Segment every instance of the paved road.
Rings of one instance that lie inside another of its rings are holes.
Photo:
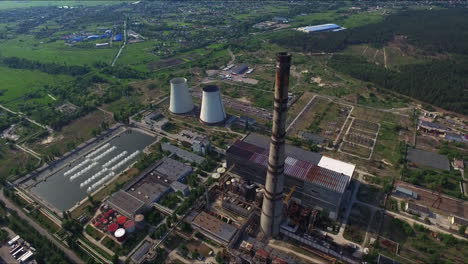
[[[36,230],[43,236],[50,240],[53,243],[61,250],[63,251],[68,258],[70,260],[74,263],[75,263],[79,264],[84,262],[71,250],[56,240],[54,238],[51,234],[27,216],[23,211],[4,196],[3,191],[4,190],[0,190],[0,200],[2,200],[8,208],[18,213],[18,216],[26,221]]]

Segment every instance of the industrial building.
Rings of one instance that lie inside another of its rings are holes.
[[[326,209],[330,214],[330,218],[336,219],[340,208],[343,196],[347,188],[355,169],[355,165],[325,157],[318,153],[307,151],[291,145],[285,145],[285,152],[286,158],[284,171],[285,177],[284,184],[285,192],[288,192],[292,187],[296,186],[293,196],[301,201],[302,205],[318,209]],[[264,185],[266,176],[268,159],[268,138],[264,136],[256,134],[250,134],[241,141],[236,142],[226,151],[227,167],[234,166],[231,172],[236,173],[247,180]]]
[[[196,228],[202,233],[212,239],[226,246],[237,232],[237,228],[230,224],[224,222],[216,217],[209,214],[205,212],[201,212],[193,219],[192,225]]]
[[[231,73],[234,75],[239,75],[243,74],[249,70],[247,69],[249,69],[247,64],[240,64],[236,66],[231,70]]]
[[[216,125],[224,123],[227,116],[224,107],[219,87],[215,85],[208,85],[203,88],[202,98],[202,102],[200,114],[200,121],[205,124],[210,125]]]
[[[449,219],[452,225],[455,225],[459,227],[462,226],[468,226],[468,219],[463,218],[458,216],[453,215],[449,217]]]
[[[110,196],[106,201],[108,205],[112,208],[114,208],[127,217],[132,218],[144,209],[144,202],[136,198],[130,194],[122,190],[119,190]]]
[[[132,218],[137,214],[149,207],[155,202],[157,202],[165,195],[171,191],[182,191],[182,193],[188,193],[188,187],[184,184],[180,183],[193,171],[191,167],[180,162],[166,157],[153,165],[144,171],[136,178],[125,186],[124,190],[120,190],[112,195],[107,201],[107,204],[111,207],[117,210],[127,217]],[[172,184],[177,181],[180,184]]]
[[[341,26],[336,24],[323,24],[319,25],[309,26],[297,28],[298,31],[301,31],[306,33],[321,32],[325,32],[330,31],[334,32],[343,30],[346,29]]]
[[[162,142],[161,147],[163,151],[167,151],[172,153],[178,157],[192,163],[200,164],[204,162],[205,158],[188,151],[172,145],[168,143],[163,143]]]
[[[445,135],[449,130],[449,128],[443,125],[437,123],[420,120],[418,124],[418,125],[417,129],[421,131],[426,133],[430,133],[442,136],[446,136]]]
[[[161,112],[157,111],[147,114],[143,119],[144,123],[152,130],[162,130],[169,122],[169,120],[164,117]]]
[[[409,203],[406,203],[404,210],[409,213],[416,215],[418,215],[421,217],[432,217],[433,214],[432,213],[428,207],[422,206],[412,202],[407,202]]]
[[[162,159],[152,171],[157,174],[167,177],[167,180],[171,182],[176,181],[184,181],[186,177],[192,173],[193,169],[189,166],[183,163],[173,159],[167,157],[163,159]]]
[[[182,131],[178,133],[177,137],[180,141],[189,143],[192,147],[192,150],[197,153],[202,155],[206,155],[209,151],[211,147],[211,144],[209,139],[208,136],[189,130],[182,130]]]
[[[396,186],[395,193],[396,195],[408,198],[417,199],[418,199],[418,194],[415,192],[409,189],[402,187],[398,186],[397,188]]]
[[[173,181],[170,186],[174,192],[180,192],[184,195],[187,195],[189,193],[189,189],[187,185],[177,181]]]

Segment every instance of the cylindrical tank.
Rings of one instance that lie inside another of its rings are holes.
[[[203,88],[202,100],[202,104],[200,114],[200,120],[204,123],[210,125],[214,125],[223,123],[226,118],[226,115],[219,87],[215,85],[208,85]]]
[[[122,215],[122,216],[117,217],[117,221],[116,219],[117,224],[122,225],[124,225],[128,219],[126,218],[128,217],[126,217]]]
[[[120,228],[115,231],[114,235],[119,242],[121,242],[125,240],[126,236],[126,232],[124,228]]]
[[[170,104],[169,109],[171,113],[178,114],[184,114],[189,112],[193,110],[194,105],[193,104],[191,95],[189,91],[187,83],[187,79],[183,78],[175,78],[170,81],[171,90],[170,97]]]
[[[213,173],[212,176],[213,179],[219,179],[220,178],[220,174],[218,173]]]
[[[137,228],[143,228],[145,226],[144,219],[144,215],[142,214],[138,214],[136,215],[134,220]]]
[[[124,225],[124,227],[127,233],[131,233],[135,231],[135,222],[131,220],[128,220]]]
[[[108,225],[107,230],[108,232],[112,234],[113,233],[119,228],[118,224],[114,223],[112,223]]]
[[[225,172],[226,170],[227,169],[220,167],[222,168],[219,168],[217,169],[217,173],[221,174]]]

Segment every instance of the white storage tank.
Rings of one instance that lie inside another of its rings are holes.
[[[215,85],[208,85],[203,88],[202,100],[202,104],[200,114],[200,120],[204,123],[210,125],[214,125],[219,124],[224,122],[227,116],[224,107],[219,87]]]
[[[178,114],[183,114],[188,113],[192,111],[194,106],[190,92],[188,87],[186,78],[175,78],[170,81],[171,90],[170,95],[170,104],[169,109],[171,113]]]

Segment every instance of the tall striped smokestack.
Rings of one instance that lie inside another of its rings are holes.
[[[286,124],[289,80],[291,55],[281,51],[277,56],[276,75],[274,102],[274,108],[272,132],[269,154],[268,167],[266,179],[264,197],[261,215],[261,228],[265,235],[270,236],[278,236],[283,208],[284,163],[285,165],[285,146]]]

